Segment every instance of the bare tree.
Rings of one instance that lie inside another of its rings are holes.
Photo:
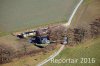
[[[19,42],[21,45],[21,51],[25,54],[23,55],[27,54],[28,48],[29,45],[27,43],[25,39],[23,39]]]
[[[62,36],[63,36],[67,33],[65,32],[66,28],[65,27],[61,25],[56,25],[58,26],[49,28],[49,33],[48,33],[50,37],[51,41],[56,41],[56,44],[59,43],[62,38]]]
[[[80,28],[75,28],[74,31],[74,41],[75,39],[76,43],[80,43],[84,38],[85,34],[85,30]]]
[[[82,28],[75,28],[73,29],[68,29],[67,32],[67,36],[69,40],[69,43],[72,44],[77,44],[81,42],[83,42],[81,41],[85,38],[86,32],[86,30]]]
[[[90,24],[90,28],[91,36],[95,38],[99,36],[100,34],[100,18],[97,19],[93,22]]]
[[[9,47],[8,47],[3,44],[1,45],[0,46],[0,64],[8,63],[8,62],[12,61],[13,54],[13,50]]]

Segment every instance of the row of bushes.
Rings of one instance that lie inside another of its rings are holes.
[[[83,41],[87,39],[88,38],[95,38],[99,36],[100,36],[100,18],[96,19],[88,25],[90,27],[87,29],[88,28],[78,27],[72,29],[70,28],[65,29],[67,28],[61,25],[59,25],[55,27],[51,27],[49,32],[51,33],[49,33],[50,35],[51,40],[55,40],[57,43],[63,39],[63,36],[67,36],[68,38],[68,43],[71,44],[78,44]]]
[[[68,29],[67,34],[67,35],[69,38],[69,44],[80,44],[78,43],[83,42],[88,39],[100,37],[100,18],[96,19],[92,22],[89,24],[89,28],[88,29],[86,28],[80,27],[72,29]]]

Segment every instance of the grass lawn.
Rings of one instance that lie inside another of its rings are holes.
[[[100,66],[100,44],[99,46],[100,42],[100,38],[97,39],[88,41],[86,43],[77,45],[78,46],[72,47],[67,47],[54,59],[67,59],[71,58],[72,59],[77,58],[75,59],[86,58],[97,58],[95,60],[97,61],[94,63],[82,63],[82,64],[79,62],[72,64],[68,63],[62,64],[64,63],[56,64],[58,63],[54,63],[48,62],[50,63],[45,64],[45,66]],[[81,61],[80,59],[79,61]]]
[[[8,32],[0,32],[0,37],[1,37],[8,34]]]

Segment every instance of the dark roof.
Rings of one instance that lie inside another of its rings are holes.
[[[49,37],[47,36],[36,36],[32,37],[29,41],[31,43],[33,43],[42,44],[42,40],[46,40],[45,41],[49,40]]]

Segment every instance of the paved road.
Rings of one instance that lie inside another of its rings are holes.
[[[58,55],[59,55],[60,52],[64,49],[65,45],[62,45],[59,50],[46,59],[38,64],[37,66],[42,66],[54,58]],[[80,0],[80,1],[77,5],[70,17],[67,23],[63,25],[67,26],[66,27],[70,25],[75,14],[80,5],[82,4],[83,0]]]

